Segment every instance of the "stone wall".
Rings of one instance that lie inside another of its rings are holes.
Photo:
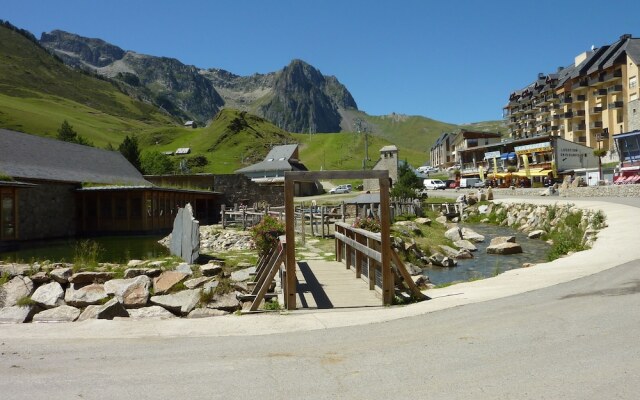
[[[76,232],[75,197],[74,190],[78,187],[73,184],[61,184],[32,182],[38,185],[35,187],[18,191],[18,234],[20,240],[27,240],[73,236]]]
[[[265,201],[271,206],[284,206],[284,185],[261,185],[252,181],[244,175],[234,174],[228,174],[226,175],[215,175],[214,182],[214,188],[213,190],[222,194],[224,204],[231,206],[237,203],[245,202],[249,205]]]
[[[633,185],[614,185],[598,186],[561,188],[558,189],[558,196],[563,197],[640,197],[640,183]],[[546,188],[527,188],[505,189],[497,189],[493,188],[494,197],[499,199],[501,195],[516,196],[525,196],[540,197],[542,193],[546,191]],[[458,192],[467,194],[477,192],[477,189],[462,189]]]
[[[272,206],[280,206],[284,205],[284,185],[264,185],[256,183],[244,175],[238,174],[194,174],[192,175],[159,175],[145,176],[146,179],[156,185],[167,185],[177,187],[193,188],[203,190],[209,190],[223,194],[222,203],[231,207],[234,203],[246,202],[250,205],[257,202],[265,201]]]

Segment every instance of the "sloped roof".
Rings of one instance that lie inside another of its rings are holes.
[[[258,163],[236,170],[235,173],[243,173],[265,171],[305,171],[308,169],[294,157],[296,155],[298,144],[293,144],[291,145],[283,145],[273,147],[264,160]]]
[[[9,176],[22,179],[32,179],[80,183],[84,182],[93,183],[152,186],[149,182],[145,180],[138,170],[126,160],[123,155],[118,152],[104,150],[24,133],[0,129],[0,171]]]

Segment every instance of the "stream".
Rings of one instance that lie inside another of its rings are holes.
[[[541,239],[529,239],[527,235],[511,228],[486,224],[481,224],[463,225],[486,237],[483,243],[473,243],[479,249],[473,253],[474,259],[457,260],[458,264],[455,268],[448,268],[429,266],[423,270],[423,274],[428,276],[431,282],[436,285],[446,284],[457,281],[465,281],[490,277],[512,269],[521,268],[523,263],[541,263],[547,261],[547,255],[551,246]],[[516,236],[516,242],[522,246],[523,253],[511,255],[495,255],[486,253],[486,249],[489,245],[492,238],[498,236]]]

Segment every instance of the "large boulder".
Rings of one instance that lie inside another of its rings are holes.
[[[64,267],[60,268],[57,268],[51,271],[50,271],[49,275],[52,279],[61,284],[66,284],[69,282],[69,278],[73,275],[73,271],[72,268],[68,267]]]
[[[102,284],[91,284],[78,289],[71,287],[66,290],[64,299],[66,304],[78,307],[84,307],[99,304],[109,297],[108,296]]]
[[[53,281],[49,283],[38,287],[30,298],[40,306],[46,308],[52,308],[62,304],[65,292],[61,285],[57,281]]]
[[[500,244],[488,246],[486,250],[488,254],[506,255],[522,253],[523,252],[522,248],[519,244],[510,242],[506,242]]]
[[[210,281],[215,278],[211,277],[204,276],[202,277],[190,279],[184,282],[185,287],[189,289],[193,289],[198,288],[202,286],[206,283]]]
[[[166,309],[160,306],[155,305],[147,307],[140,308],[127,310],[131,319],[165,319],[176,318],[176,316],[172,313]]]
[[[440,254],[436,253],[429,257],[429,261],[435,266],[445,267],[448,268],[455,267],[458,263],[453,259],[449,257],[444,256]]]
[[[117,317],[128,317],[129,315],[127,311],[122,304],[117,301],[118,300],[114,298],[102,305],[91,305],[87,307],[81,314],[78,318],[78,321],[81,321],[89,319],[104,319],[111,320]]]
[[[29,322],[36,311],[36,308],[32,306],[15,306],[0,308],[0,324],[7,323],[20,323]]]
[[[30,278],[23,276],[15,276],[15,277],[0,287],[0,308],[15,306],[21,298],[30,296],[33,291],[34,284]]]
[[[455,258],[459,251],[458,249],[455,249],[449,246],[444,245],[440,245],[439,247],[442,252],[448,257]]]
[[[455,241],[454,242],[455,246],[459,247],[459,248],[468,250],[469,251],[477,251],[477,247],[472,243],[468,240],[457,240]]]
[[[164,271],[158,278],[154,278],[153,282],[154,294],[161,295],[167,292],[176,285],[186,279],[188,275],[182,272],[174,271]]]
[[[449,229],[445,232],[445,237],[450,240],[453,241],[461,240],[464,238],[462,228],[458,227],[454,227]]]
[[[137,277],[135,276],[145,275],[152,278],[159,276],[162,272],[162,270],[158,268],[129,268],[124,271],[124,278],[127,279]]]
[[[200,266],[201,275],[210,277],[213,276],[220,275],[223,271],[223,267],[220,265],[210,263]]]
[[[543,230],[536,230],[529,232],[528,237],[530,239],[537,239],[543,236],[546,232]]]
[[[485,238],[484,236],[479,234],[471,229],[463,226],[462,230],[463,240],[468,240],[475,243],[484,242]]]
[[[80,309],[71,306],[65,305],[61,305],[61,306],[46,310],[45,310],[33,316],[33,322],[47,323],[52,322],[72,322],[76,320],[81,313]]]
[[[250,279],[255,272],[256,271],[256,267],[248,267],[231,273],[231,280],[240,282],[241,281],[245,281]]]
[[[165,295],[152,296],[150,300],[152,304],[158,305],[174,313],[186,316],[190,312],[196,307],[200,299],[200,290],[195,289],[191,290],[185,290],[177,293]]]
[[[141,275],[134,278],[126,279],[115,279],[108,281],[103,285],[106,293],[111,295],[115,295],[116,299],[127,308],[144,307],[147,303],[149,296],[149,290],[151,283],[149,276]]]
[[[419,225],[423,225],[430,226],[432,222],[433,221],[429,218],[423,217],[419,218],[415,218],[414,222]]]
[[[227,293],[229,294],[214,295],[212,300],[207,304],[206,308],[212,308],[226,311],[233,312],[240,309],[241,305],[234,293]]]
[[[103,283],[114,278],[114,272],[79,272],[74,274],[69,278],[69,282],[77,285],[88,284]]]
[[[491,239],[490,246],[496,246],[500,244],[507,243],[513,243],[517,242],[515,236],[499,236]]]

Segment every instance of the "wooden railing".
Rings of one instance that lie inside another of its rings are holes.
[[[353,270],[356,278],[362,279],[369,284],[369,290],[376,290],[381,294],[384,286],[382,268],[382,249],[381,234],[349,226],[348,224],[337,222],[335,226],[335,242],[336,260],[345,263],[347,269]],[[409,291],[414,298],[422,299],[426,298],[415,284],[405,266],[395,251],[391,249],[392,268],[395,276],[403,281]]]
[[[286,241],[285,236],[280,236],[278,241],[273,245],[267,254],[260,258],[257,265],[253,282],[251,282],[253,288],[250,294],[241,296],[243,300],[253,300],[249,311],[257,311],[259,306],[263,299],[276,296],[276,293],[267,293],[273,284],[276,274],[279,273],[281,282],[286,282],[286,267],[285,263]],[[283,286],[284,291],[285,307],[288,298],[287,285]]]

